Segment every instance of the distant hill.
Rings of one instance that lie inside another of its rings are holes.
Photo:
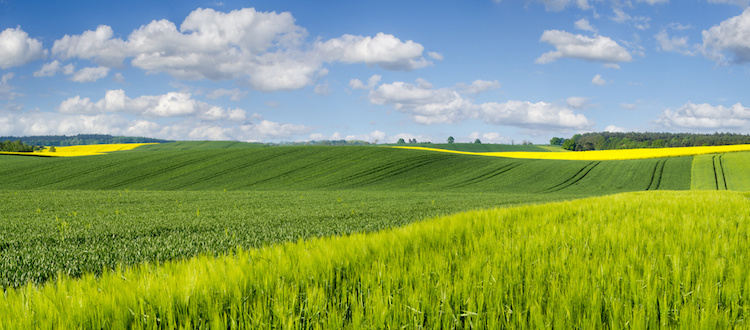
[[[743,144],[750,144],[750,135],[731,133],[697,134],[691,133],[630,132],[626,133],[603,132],[594,133],[576,134],[571,139],[553,138],[550,142],[551,145],[561,145],[564,149],[577,151],[623,149],[648,148],[679,147],[732,145]]]
[[[155,143],[172,142],[174,141],[142,137],[136,137],[116,136],[101,134],[79,134],[74,136],[57,135],[41,136],[26,136],[22,137],[8,136],[0,136],[0,141],[17,141],[19,140],[25,144],[33,146],[64,146],[81,145],[104,144],[135,143]]]

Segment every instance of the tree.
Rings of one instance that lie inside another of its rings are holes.
[[[478,138],[473,142],[476,144],[481,144],[480,138],[479,140]]]
[[[399,138],[398,142],[396,143],[400,144],[404,144],[406,143],[404,139],[403,138]]]
[[[50,146],[49,148],[49,152],[56,152],[56,148],[54,146]]]
[[[450,144],[454,143],[454,138],[451,136],[449,136],[447,140],[448,143]]]

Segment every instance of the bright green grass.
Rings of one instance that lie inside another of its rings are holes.
[[[653,189],[690,189],[690,157],[658,159],[611,161],[568,161],[509,159],[389,148],[357,147],[291,146],[290,147],[166,150],[151,153],[147,148],[101,156],[62,158],[0,157],[0,190],[21,190],[30,189],[53,190],[112,190],[116,189],[159,190],[325,190],[349,189],[372,190],[493,192],[532,193],[564,192],[573,195],[587,195]]]
[[[0,324],[7,328],[209,328],[515,328],[723,328],[746,327],[750,308],[746,298],[750,288],[750,225],[748,195],[730,192],[639,192],[558,203],[471,212],[444,217],[378,233],[314,239],[246,251],[217,259],[206,257],[108,272],[99,278],[90,275],[78,280],[65,277],[42,287],[30,286],[8,291],[0,299]]]
[[[746,191],[750,190],[750,152],[735,152],[737,153],[713,154],[695,156],[693,161],[691,175],[691,189],[704,190],[733,190]]]
[[[29,282],[41,283],[54,278],[58,272],[73,276],[89,273],[99,274],[104,269],[113,269],[119,264],[129,266],[145,262],[162,261],[209,253],[226,253],[238,246],[249,248],[319,236],[345,235],[356,232],[369,232],[400,226],[437,215],[524,203],[560,200],[570,197],[562,194],[525,194],[374,191],[259,191],[232,192],[122,191],[0,191],[0,274],[0,287],[16,287]]]

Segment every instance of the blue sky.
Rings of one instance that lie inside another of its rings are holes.
[[[0,1],[0,136],[98,133],[183,140],[297,141],[329,139],[358,139],[381,143],[414,138],[420,141],[444,142],[451,135],[459,142],[507,143],[525,140],[544,144],[552,137],[595,131],[736,132],[750,134],[750,0],[698,0],[694,1],[644,0],[328,1],[121,1]]]

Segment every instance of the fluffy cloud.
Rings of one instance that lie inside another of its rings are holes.
[[[680,53],[684,55],[694,55],[695,53],[688,48],[690,48],[687,37],[670,37],[666,29],[662,29],[661,31],[654,36],[658,43],[658,50],[668,52],[675,52]]]
[[[582,18],[574,23],[576,28],[582,30],[596,33],[597,31],[589,22],[586,18]]]
[[[389,84],[383,84],[369,93],[368,98],[371,103],[382,105],[391,105],[398,111],[409,113],[415,122],[423,124],[456,123],[465,119],[474,106],[472,102],[463,98],[458,92],[448,88],[434,89],[423,81],[417,85],[401,82],[396,82]]]
[[[472,132],[469,136],[469,141],[472,142],[479,138],[482,143],[501,143],[506,144],[512,142],[511,138],[503,136],[501,134],[494,132],[480,134],[479,132]]]
[[[566,103],[568,107],[576,109],[583,109],[587,107],[588,105],[588,101],[591,99],[584,97],[570,97],[566,99]]]
[[[106,67],[100,67],[87,67],[80,70],[74,73],[70,79],[71,81],[80,82],[93,82],[105,77],[108,75],[110,69]]]
[[[673,111],[669,109],[665,110],[656,122],[666,127],[674,128],[701,129],[709,130],[722,129],[736,129],[748,126],[750,118],[750,108],[745,107],[738,103],[730,107],[718,106],[714,106],[706,103],[700,104],[694,104],[689,102],[678,109]]]
[[[602,78],[600,74],[598,74],[592,79],[591,83],[594,85],[601,86],[603,86],[607,84],[609,82]]]
[[[595,61],[607,63],[629,62],[633,59],[629,52],[610,38],[598,35],[593,38],[558,30],[546,30],[541,36],[540,41],[549,43],[555,47],[557,51],[553,51],[543,54],[535,62],[542,64],[553,62],[561,58],[573,58],[582,59],[588,61]]]
[[[743,13],[737,16],[730,18],[711,28],[702,32],[703,40],[703,51],[706,56],[720,63],[738,63],[740,64],[750,62],[750,8],[747,8]]]
[[[62,60],[74,58],[88,59],[108,67],[119,66],[126,59],[131,58],[131,64],[150,73],[166,73],[179,79],[242,80],[257,90],[270,91],[298,89],[315,84],[316,80],[328,72],[322,65],[329,62],[362,63],[394,70],[412,70],[432,64],[423,57],[424,46],[411,40],[403,41],[390,34],[378,33],[375,37],[347,35],[325,41],[319,40],[311,44],[305,44],[306,30],[296,24],[291,13],[259,12],[250,7],[225,13],[209,9],[198,9],[190,13],[178,28],[176,24],[165,19],[153,21],[133,31],[125,40],[113,37],[113,31],[109,26],[101,25],[94,31],[86,31],[79,35],[67,35],[54,43],[52,53]],[[437,53],[430,53],[434,59],[442,56]]]
[[[193,99],[189,93],[171,92],[163,95],[141,96],[133,99],[126,96],[124,90],[109,90],[101,100],[93,102],[88,98],[83,98],[76,96],[63,101],[58,107],[58,112],[66,114],[88,114],[86,115],[109,113],[129,113],[153,118],[168,117],[195,117],[205,120],[220,120],[241,121],[245,120],[247,116],[245,111],[241,109],[226,109],[218,107]]]
[[[387,69],[396,70],[413,70],[432,64],[421,56],[425,48],[421,45],[410,40],[403,42],[392,35],[379,33],[374,37],[369,37],[346,35],[316,44],[316,49],[325,60],[331,62],[356,63],[364,63],[368,65],[377,65]]]
[[[479,93],[500,88],[500,83],[497,81],[475,80],[471,85],[467,85],[462,83],[457,84],[458,89],[462,93]]]
[[[368,80],[366,86],[361,80],[357,79],[351,79],[349,85],[352,89],[362,90],[369,89],[373,89],[381,79],[381,75],[372,75]]]
[[[533,129],[543,128],[557,130],[589,128],[592,124],[585,116],[575,113],[569,109],[549,103],[541,102],[536,103],[520,101],[510,101],[502,103],[493,102],[476,104],[471,100],[464,98],[460,92],[452,88],[441,88],[435,89],[428,83],[422,80],[415,84],[397,82],[381,85],[369,92],[368,99],[372,104],[389,105],[398,111],[408,114],[414,122],[427,125],[438,124],[457,123],[467,119],[479,119],[487,123],[495,125],[512,126]]]
[[[645,30],[650,28],[650,24],[651,18],[649,17],[641,16],[633,17],[626,13],[620,8],[614,8],[613,10],[614,16],[610,17],[610,21],[611,20],[618,23],[624,23],[628,22],[637,29],[641,30]],[[661,1],[658,0],[654,1],[646,1],[653,5]]]
[[[75,115],[33,112],[20,114],[8,114],[0,117],[0,135],[11,135],[15,136],[30,135],[70,135],[83,133],[120,135],[131,136],[148,136],[157,138],[179,140],[224,140],[257,141],[280,140],[293,138],[310,132],[311,128],[302,125],[272,122],[267,120],[261,120],[256,123],[245,123],[241,125],[222,125],[215,122],[206,122],[189,119],[185,121],[164,125],[156,122],[142,119],[131,120],[117,114]]]
[[[30,38],[26,32],[18,28],[8,28],[0,32],[0,68],[5,69],[12,67],[19,66],[44,57],[48,52],[42,48],[41,42],[36,39]]]
[[[609,125],[604,128],[605,133],[606,132],[622,133],[626,132],[626,129],[613,125]]]

